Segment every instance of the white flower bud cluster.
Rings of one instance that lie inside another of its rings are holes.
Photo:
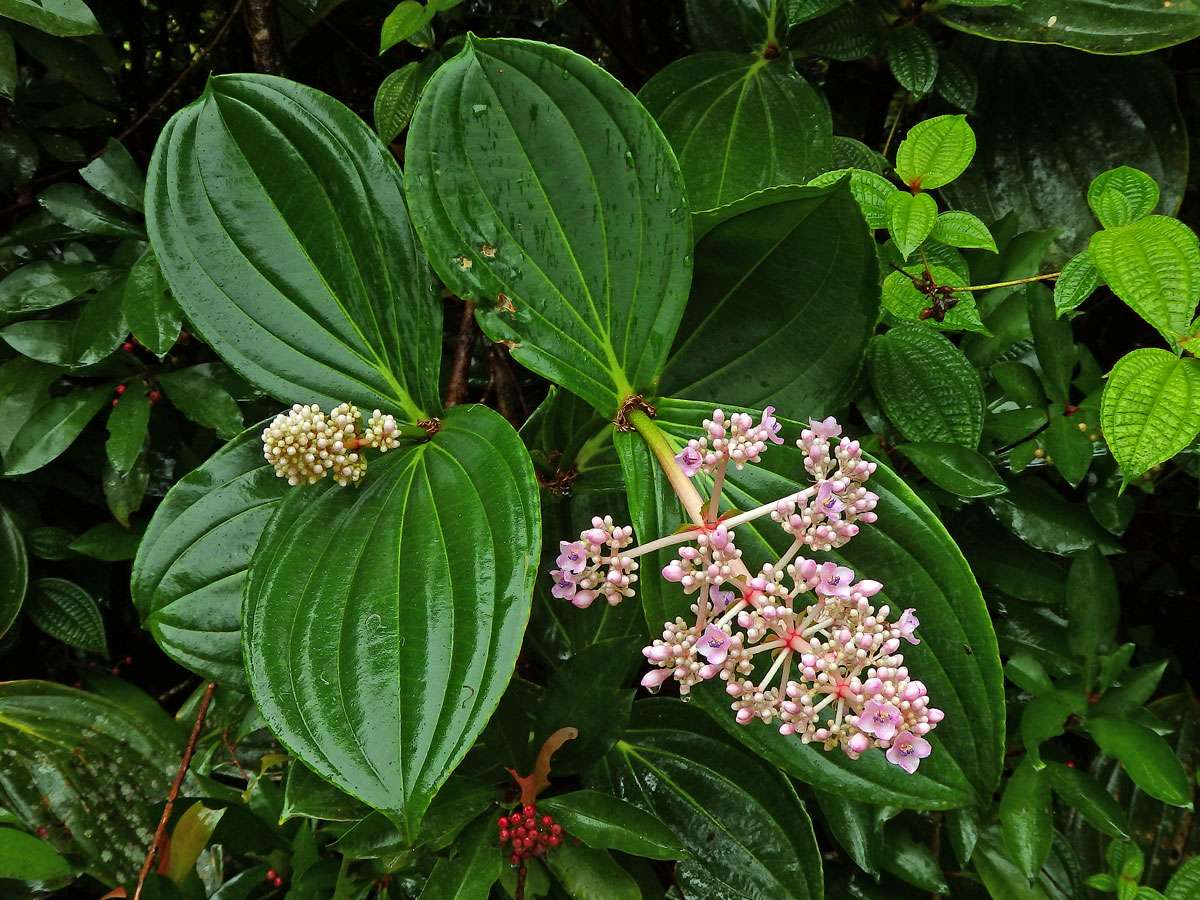
[[[351,404],[343,403],[326,415],[318,405],[294,405],[290,411],[280,414],[263,431],[264,457],[274,468],[278,477],[286,478],[290,485],[313,484],[329,474],[342,486],[358,482],[366,471],[367,462],[360,448],[375,447],[382,452],[398,446],[398,427],[392,415],[383,415],[378,408],[368,420],[366,429],[361,435],[356,432],[362,418],[361,410]]]

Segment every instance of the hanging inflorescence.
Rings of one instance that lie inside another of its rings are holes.
[[[809,554],[838,550],[875,519],[878,497],[864,486],[877,466],[863,458],[859,443],[844,437],[836,420],[811,421],[796,443],[803,453],[808,486],[748,512],[717,516],[726,469],[758,462],[768,443],[784,443],[770,406],[757,423],[744,412],[727,417],[718,409],[703,423],[705,432],[675,456],[675,464],[689,480],[704,472],[714,480],[706,512],[695,527],[632,548],[632,529],[597,516],[576,542],[562,541],[552,594],[585,608],[602,595],[611,605],[633,595],[639,556],[655,550],[679,545],[677,556],[662,569],[662,577],[694,597],[692,619],[664,623],[663,635],[642,651],[654,667],[641,681],[652,692],[672,678],[685,698],[695,684],[717,678],[724,682],[737,723],[748,724],[757,718],[803,740],[841,749],[853,759],[874,746],[886,751],[887,759],[912,774],[931,750],[925,737],[944,715],[928,705],[925,685],[911,677],[899,650],[903,642],[920,643],[914,634],[919,622],[910,607],[893,620],[890,606],[872,604],[884,585],[868,579],[855,580],[856,572],[833,561],[818,561]],[[792,541],[783,555],[751,572],[736,544],[735,527],[768,515]]]

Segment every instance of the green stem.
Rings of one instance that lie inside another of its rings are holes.
[[[429,439],[430,435],[426,428],[418,425],[402,425],[398,423],[394,435],[399,438],[424,441]]]
[[[1047,274],[990,284],[950,288],[955,292],[969,292],[989,290],[996,288],[1013,286],[1028,283],[1058,278],[1062,272],[1056,272]]]
[[[628,414],[628,420],[648,444],[658,461],[660,466],[692,522],[697,525],[704,525],[705,521],[703,512],[704,502],[691,480],[684,474],[675,461],[675,454],[665,435],[643,410],[635,409]]]
[[[577,471],[584,471],[588,461],[610,443],[612,430],[610,425],[600,429],[596,434],[583,443],[575,455],[575,464]]]

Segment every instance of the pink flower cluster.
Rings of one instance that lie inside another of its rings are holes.
[[[632,528],[628,526],[615,526],[610,516],[592,518],[592,527],[581,532],[579,540],[574,542],[560,541],[560,554],[556,561],[559,567],[551,573],[555,581],[551,593],[556,598],[570,600],[572,604],[580,608],[587,608],[599,596],[603,596],[610,605],[615,605],[623,599],[635,595],[631,584],[637,580],[636,570],[639,566],[635,559],[621,555],[620,551],[632,542]]]
[[[642,650],[654,667],[641,681],[652,692],[673,678],[685,700],[694,684],[715,678],[723,680],[737,723],[748,724],[757,718],[806,743],[814,742],[856,758],[871,748],[883,749],[888,760],[911,774],[932,749],[925,737],[944,716],[929,704],[924,683],[911,677],[899,647],[920,642],[913,634],[920,623],[911,607],[893,620],[891,606],[872,601],[884,586],[832,561],[819,562],[803,552],[826,552],[842,546],[858,533],[858,524],[875,522],[878,497],[863,485],[877,467],[864,459],[858,442],[842,437],[836,420],[811,421],[798,440],[811,486],[747,512],[716,518],[717,500],[727,463],[754,462],[780,429],[769,407],[757,425],[744,412],[725,418],[719,409],[704,425],[708,436],[691,441],[675,461],[689,480],[702,471],[715,476],[707,514],[697,527],[616,554],[602,550],[598,542],[589,546],[589,587],[629,568],[642,553],[683,544],[661,575],[695,596],[693,623],[680,618],[664,624],[663,635]],[[735,526],[769,515],[793,541],[783,555],[751,573],[735,543]],[[634,592],[610,592],[610,604]],[[567,571],[563,556],[555,579]],[[610,567],[606,577],[598,573],[602,562]],[[627,528],[605,531],[627,536]]]

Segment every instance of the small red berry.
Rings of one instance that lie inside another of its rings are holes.
[[[273,881],[277,876],[277,872],[273,869],[269,869],[266,873],[265,877],[267,881]]]
[[[161,394],[157,390],[152,390],[149,394],[149,398],[152,403],[156,401],[160,398]]]
[[[553,834],[549,836],[548,842],[550,846],[558,846],[561,842],[561,838],[558,834]]]
[[[552,816],[548,814],[541,816],[541,825],[549,827],[555,822]]]
[[[190,338],[190,334],[186,331],[181,331],[179,337],[179,342],[187,342]]]
[[[510,832],[506,829],[501,829],[499,832],[499,839],[501,842],[505,842],[509,840],[510,836]]]
[[[543,833],[538,836],[538,842],[541,844],[547,844],[550,838],[550,835]]]
[[[522,850],[520,854],[520,858],[526,860],[530,858],[532,854],[530,850]]]
[[[515,853],[509,856],[509,861],[512,865],[516,865],[520,863],[521,857]]]
[[[134,349],[133,344],[129,342],[124,342],[121,347],[122,351],[127,353],[131,353]]]
[[[1072,761],[1067,761],[1066,765],[1071,768],[1075,768],[1075,763]]]
[[[534,806],[528,804],[524,806],[522,811],[524,815],[528,817],[532,817],[536,815],[536,810]]]
[[[562,826],[556,823],[551,826],[551,830],[552,834],[557,835],[561,834],[562,830]]]
[[[277,888],[282,887],[283,883],[283,879],[280,877],[275,877],[272,882],[273,886]]]
[[[121,384],[116,387],[115,391],[119,395],[124,394],[128,386]]]
[[[36,830],[37,837],[45,838],[48,834],[48,830],[43,826],[39,826]]]
[[[520,826],[515,829],[514,833],[517,838],[524,838],[527,833],[527,829],[523,826]]]
[[[502,829],[507,827],[508,823],[507,817],[501,816],[498,820],[498,827]]]
[[[114,407],[118,404],[119,400],[119,398],[114,398],[112,401],[112,406],[115,406]]]

